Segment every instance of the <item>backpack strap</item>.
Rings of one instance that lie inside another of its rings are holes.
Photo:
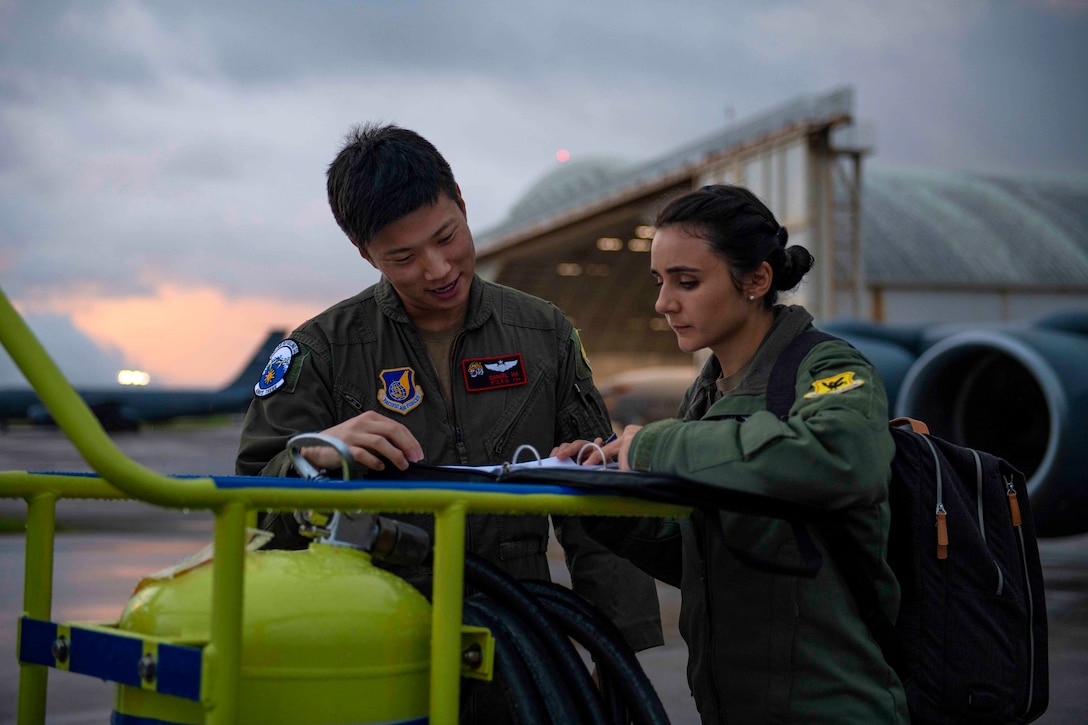
[[[930,432],[927,424],[922,421],[912,418],[906,416],[893,418],[890,422],[891,427],[905,427],[916,433],[925,434],[929,434]]]
[[[851,538],[844,527],[838,525],[816,524],[816,529],[826,544],[833,560],[851,592],[862,619],[868,627],[873,638],[880,647],[885,660],[892,669],[902,674],[903,655],[894,624],[881,609],[878,594],[874,582],[865,572],[864,564],[865,560],[859,544]]]
[[[815,528],[827,546],[832,558],[850,590],[861,615],[881,649],[887,662],[895,670],[903,660],[893,624],[880,607],[875,583],[864,571],[864,558],[857,542],[852,539],[843,527],[834,524],[814,523]],[[766,394],[766,409],[781,419],[786,419],[796,398],[796,377],[802,360],[816,345],[826,341],[842,339],[821,331],[809,331],[798,336],[789,343],[774,363],[769,377]],[[929,433],[924,423],[909,419],[898,419],[892,423],[909,424],[914,431]]]
[[[796,376],[801,362],[814,346],[823,342],[840,339],[831,334],[819,331],[809,331],[795,337],[785,348],[776,360],[771,370],[766,391],[766,408],[778,418],[785,419],[796,398]]]

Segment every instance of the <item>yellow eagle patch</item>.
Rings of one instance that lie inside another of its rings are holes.
[[[812,390],[804,395],[803,397],[807,399],[826,394],[836,394],[857,388],[863,385],[865,381],[856,377],[854,371],[847,371],[832,376],[817,380],[812,383]]]

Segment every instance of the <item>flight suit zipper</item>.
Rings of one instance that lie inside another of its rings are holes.
[[[712,545],[709,527],[705,521],[702,530],[701,574],[705,595],[707,634],[704,642],[709,678],[709,688],[714,704],[715,710],[718,714],[719,722],[725,723],[726,719],[716,684],[718,682],[714,657],[714,616],[713,595],[710,584],[709,555]],[[720,515],[718,511],[709,511],[703,516]]]
[[[458,350],[464,335],[464,330],[458,333],[450,347],[447,363],[451,383],[450,400],[446,403],[447,409],[447,422],[453,428],[455,446],[458,459],[462,465],[469,465],[467,453],[464,443],[463,430],[459,423],[456,406],[454,402],[454,387],[453,383],[456,379],[456,371],[454,363],[458,356]],[[473,516],[470,514],[465,516],[464,534],[466,551],[474,551],[473,538]]]
[[[463,431],[459,423],[456,406],[454,402],[453,381],[457,379],[456,375],[457,371],[454,362],[458,356],[458,350],[464,335],[463,330],[457,334],[451,346],[447,362],[451,384],[450,399],[447,404],[447,421],[454,431],[456,452],[461,465],[470,465],[464,443]]]
[[[532,387],[522,404],[515,413],[506,429],[500,435],[492,446],[489,452],[492,459],[496,459],[500,457],[506,446],[510,433],[521,419],[526,409],[536,397],[539,388],[543,380],[542,376],[537,376],[533,383]],[[543,459],[551,451],[537,451]],[[515,461],[509,461],[511,464]]]

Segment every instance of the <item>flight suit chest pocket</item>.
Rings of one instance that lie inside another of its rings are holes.
[[[527,556],[546,553],[547,549],[547,540],[541,537],[533,537],[512,541],[500,542],[500,559],[506,561]]]
[[[508,460],[508,456],[522,443],[532,443],[538,441],[539,433],[534,427],[534,422],[554,419],[554,412],[546,409],[547,401],[539,396],[545,381],[544,373],[540,372],[529,380],[528,385],[503,390],[480,393],[481,398],[474,400],[482,405],[473,406],[472,418],[482,424],[491,421],[495,422],[484,440],[488,455],[495,460]],[[552,436],[549,424],[546,440],[551,441]],[[542,457],[548,455],[549,451],[538,451]]]
[[[797,435],[788,425],[769,412],[761,411],[750,416],[740,427],[740,442],[741,454],[745,460],[750,459],[767,446],[783,438],[793,438]]]
[[[785,423],[766,411],[761,411],[745,416],[716,416],[711,420],[736,420],[738,425],[735,433],[725,434],[718,445],[698,445],[690,446],[688,452],[688,464],[693,472],[702,470],[741,460],[749,460],[772,444],[785,438],[795,438],[797,434]]]

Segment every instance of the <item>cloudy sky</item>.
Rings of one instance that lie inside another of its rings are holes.
[[[574,0],[528,3],[481,0],[280,1],[0,0],[0,285],[69,376],[78,383],[109,382],[119,367],[145,368],[161,386],[217,386],[229,380],[271,327],[289,328],[376,279],[335,225],[324,199],[324,172],[350,125],[362,121],[393,121],[427,135],[450,160],[467,202],[470,223],[479,232],[495,224],[534,182],[556,167],[561,147],[575,159],[599,156],[646,160],[792,99],[853,85],[859,119],[876,127],[876,151],[866,163],[888,167],[931,167],[1010,174],[1087,174],[1088,157],[1088,0],[766,0],[762,1]],[[21,380],[7,356],[0,357],[0,386]]]

